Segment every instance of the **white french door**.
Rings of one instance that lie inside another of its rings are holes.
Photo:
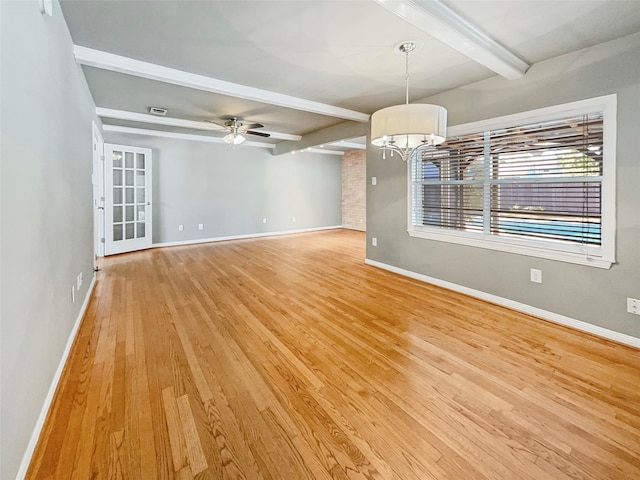
[[[150,149],[110,144],[104,143],[105,163],[105,235],[105,254],[109,255],[149,248],[152,242],[152,229],[151,178],[152,158]]]

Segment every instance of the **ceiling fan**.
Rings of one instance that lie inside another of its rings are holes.
[[[254,129],[264,128],[264,125],[257,123],[244,124],[242,120],[236,117],[232,117],[225,120],[224,125],[213,121],[208,121],[227,131],[229,133],[222,139],[227,143],[231,145],[238,145],[242,143],[246,140],[246,135],[253,135],[267,138],[272,136],[268,133],[256,131]]]

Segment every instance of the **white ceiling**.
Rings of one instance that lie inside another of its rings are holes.
[[[402,41],[418,40],[425,46],[410,57],[411,99],[416,100],[492,76],[496,73],[429,35],[422,24],[412,24],[389,10],[399,7],[422,10],[435,2],[415,0],[402,2],[389,0],[199,1],[174,1],[62,0],[61,5],[75,45],[189,73],[369,114],[383,107],[404,102],[404,57],[393,52],[393,48]],[[640,0],[570,0],[470,1],[454,0],[441,3],[524,61],[531,64],[640,31]],[[344,118],[274,105],[267,100],[251,100],[132,75],[84,65],[84,71],[97,107],[147,114],[150,106],[168,107],[170,117],[199,121],[212,120],[219,122],[223,116],[237,116],[249,122],[261,122],[267,131],[304,135],[345,122]],[[157,125],[147,122],[102,118],[105,124],[221,137],[224,133]],[[276,143],[284,140],[250,137],[260,142]]]

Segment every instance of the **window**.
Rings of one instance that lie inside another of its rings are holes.
[[[614,262],[615,220],[615,94],[598,98],[451,128],[446,142],[435,148],[425,150],[412,159],[409,174],[410,187],[409,234],[413,236],[608,268]]]

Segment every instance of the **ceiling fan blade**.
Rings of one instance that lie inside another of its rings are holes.
[[[253,124],[244,125],[245,128],[250,129],[262,128],[265,126],[259,123],[251,123]]]
[[[245,132],[248,134],[249,134],[266,138],[270,137],[271,135],[267,133],[255,131],[251,131],[249,130]]]
[[[206,122],[210,123],[218,127],[222,130],[226,130],[228,127],[224,125],[218,123],[211,120],[206,120]]]

